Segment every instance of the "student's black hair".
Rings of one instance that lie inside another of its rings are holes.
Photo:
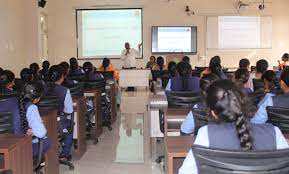
[[[210,112],[212,111],[217,115],[219,123],[225,122],[234,123],[236,127],[237,134],[240,140],[240,145],[243,150],[252,150],[252,139],[250,134],[250,130],[248,124],[247,115],[248,117],[247,104],[244,95],[241,89],[235,84],[229,80],[222,80],[214,82],[208,89],[207,92],[206,102]]]
[[[70,65],[69,67],[69,63],[64,61],[65,62],[61,62],[59,65],[64,69],[64,74],[65,76],[68,75],[69,72],[68,72]]]
[[[275,89],[280,90],[281,88],[280,89],[280,84],[276,74],[273,70],[267,70],[262,76],[262,80],[264,81],[266,80],[269,84],[271,90]]]
[[[105,72],[106,68],[108,68],[110,64],[110,60],[108,58],[104,58],[102,64],[102,65],[104,69]]]
[[[242,69],[246,69],[250,66],[250,62],[249,59],[245,58],[244,58],[240,60],[239,63],[239,68]]]
[[[216,75],[212,73],[208,73],[210,74],[205,74],[200,80],[200,88],[205,94],[207,90],[212,83],[218,80],[220,80],[219,76]]]
[[[5,89],[7,85],[15,80],[15,76],[13,72],[9,70],[4,70],[2,74],[0,76],[0,93],[2,93],[3,89]]]
[[[175,77],[177,73],[177,66],[176,62],[172,61],[168,63],[168,70],[171,76],[171,77]]]
[[[83,65],[83,67],[86,77],[89,78],[89,74],[94,71],[94,68],[91,62],[85,62]]]
[[[59,65],[56,65],[52,66],[49,70],[48,76],[49,80],[49,88],[48,95],[52,95],[55,87],[56,86],[55,83],[56,82],[62,78],[62,77],[65,73],[63,68],[61,68],[63,67]]]
[[[25,102],[32,102],[32,100],[37,99],[41,97],[43,93],[43,87],[40,83],[36,82],[28,82],[23,88],[21,93],[19,97],[19,107],[20,111],[21,121],[22,130],[26,133],[28,129],[28,123],[27,119],[26,114]]]
[[[185,62],[179,62],[177,66],[177,69],[178,73],[182,80],[182,90],[180,91],[188,91],[189,85],[189,79],[192,75],[192,68],[190,64]]]
[[[72,57],[70,60],[70,69],[73,70],[78,68],[78,62],[76,58]]]
[[[280,78],[287,86],[288,88],[289,86],[289,69],[287,66],[282,72]]]
[[[43,61],[42,66],[43,69],[48,70],[50,66],[50,65],[49,61]]]
[[[2,74],[4,70],[0,67],[0,76]]]
[[[284,53],[282,57],[282,60],[285,61],[289,61],[289,54],[288,53]]]
[[[235,72],[234,76],[234,80],[238,83],[243,84],[247,83],[250,77],[250,73],[248,69],[239,69]]]
[[[33,74],[32,70],[28,68],[25,68],[21,70],[20,74],[21,80],[25,83],[27,83],[33,80]]]
[[[151,57],[150,55],[150,59],[153,58],[154,58],[154,63],[156,61],[156,57],[152,55]]]
[[[209,66],[210,69],[216,65],[221,65],[221,60],[220,56],[215,56],[213,57],[212,57],[210,61]]]
[[[184,62],[190,63],[190,58],[188,56],[184,56],[182,59],[183,63]]]
[[[213,64],[213,65],[209,67],[211,72],[212,73],[220,77],[221,79],[223,71],[222,69],[222,66],[219,64]]]
[[[160,55],[157,59],[157,62],[156,62],[159,67],[159,68],[162,72],[164,63],[164,58],[161,56]]]
[[[31,63],[29,67],[33,74],[34,81],[35,79],[36,81],[41,79],[39,75],[39,69],[40,69],[38,64],[36,63],[32,63],[32,65]]]
[[[269,66],[267,61],[264,59],[260,59],[262,60],[258,60],[256,64],[256,69],[257,73],[261,73],[262,74],[266,72],[268,68],[268,66]]]

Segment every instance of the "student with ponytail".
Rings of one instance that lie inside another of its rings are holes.
[[[281,79],[280,85],[281,91],[284,93],[277,95],[276,94],[276,90],[272,89],[271,90],[264,98],[259,104],[258,110],[255,115],[251,120],[251,122],[261,124],[267,122],[268,118],[268,116],[266,108],[269,106],[279,107],[284,108],[289,108],[289,68],[285,68],[281,74],[280,80]],[[270,77],[269,79],[269,73],[273,74],[271,73],[273,72],[266,72],[264,76],[263,77],[265,83],[266,83],[264,87],[267,88],[272,88],[272,85],[278,88],[279,88],[279,85],[275,77]],[[271,83],[269,82],[271,79]],[[267,91],[270,89],[266,89]],[[270,75],[273,76],[275,75]]]
[[[241,88],[242,88],[244,93],[248,95],[252,93],[253,93],[252,89],[246,86],[246,85],[248,82],[250,78],[250,72],[246,69],[239,69],[235,72],[234,77],[234,81],[238,84],[239,84]]]
[[[15,84],[15,76],[13,72],[8,70],[4,70],[0,76],[0,95],[3,94],[1,95],[5,95],[9,94],[7,95],[14,93],[13,88]]]
[[[38,108],[36,105],[40,100],[41,97],[43,93],[43,89],[42,85],[37,82],[28,82],[24,87],[20,95],[19,100],[19,104],[21,120],[21,124],[23,132],[23,133],[32,135],[34,137],[32,141],[33,153],[33,157],[38,157],[39,138],[43,139],[44,140],[43,149],[43,157],[48,150],[50,146],[50,144],[49,140],[46,136],[47,131],[40,116]]]
[[[192,74],[192,69],[190,64],[186,62],[179,62],[177,66],[178,76],[174,77],[171,79],[169,81],[167,85],[166,90],[170,91],[181,91],[186,92],[184,91],[196,92],[200,92],[200,86],[199,88],[200,79],[197,77],[193,77]]]
[[[215,81],[209,88],[208,87],[206,100],[209,116],[211,121],[208,125],[201,128],[199,130],[196,138],[194,144],[215,149],[234,150],[242,150],[246,151],[257,150],[275,150],[289,148],[285,138],[281,133],[280,129],[270,124],[252,124],[248,123],[248,116],[247,112],[246,101],[242,91],[239,87],[232,82],[227,80]],[[198,172],[197,167],[192,150],[190,150],[182,166],[179,170],[179,174],[197,174]]]
[[[59,129],[59,133],[64,136],[62,146],[62,151],[60,155],[60,157],[66,158],[70,156],[70,152],[73,142],[73,123],[72,125],[73,119],[73,104],[71,95],[69,89],[63,86],[62,85],[64,81],[64,75],[65,73],[63,68],[59,65],[54,65],[49,69],[49,73],[48,74],[49,80],[48,95],[55,95],[59,97],[60,101],[58,112],[58,117],[60,118]]]

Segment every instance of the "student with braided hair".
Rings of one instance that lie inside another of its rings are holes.
[[[13,72],[8,70],[4,70],[0,76],[0,94],[5,95],[14,93],[13,88],[15,84],[15,76]]]
[[[231,81],[227,80],[215,81],[209,88],[208,87],[206,100],[209,116],[212,121],[208,125],[201,128],[199,130],[196,138],[194,144],[215,149],[234,150],[242,150],[246,151],[257,150],[275,150],[289,148],[285,138],[281,133],[280,129],[270,124],[252,124],[248,123],[248,117],[245,97],[241,89]],[[179,170],[179,174],[197,174],[198,171],[192,150],[190,150],[182,166]]]
[[[171,79],[169,81],[167,85],[166,90],[171,91],[183,91],[200,92],[200,86],[199,88],[200,79],[197,77],[193,77],[192,74],[192,69],[190,64],[186,62],[180,62],[179,64],[178,62],[177,68],[178,76],[174,77]]]
[[[40,116],[38,108],[36,105],[40,100],[41,97],[43,93],[43,89],[42,85],[37,82],[29,82],[24,86],[23,90],[20,95],[19,100],[19,105],[21,120],[21,125],[23,132],[23,133],[31,135],[34,137],[32,141],[33,153],[33,157],[38,157],[39,139],[40,138],[42,138],[44,143],[43,146],[43,150],[42,155],[44,156],[47,151],[49,150],[50,146],[50,142],[48,138],[46,137],[46,133],[47,131]]]
[[[59,122],[58,127],[59,132],[62,136],[63,138],[62,147],[62,151],[60,155],[61,158],[66,158],[70,156],[70,152],[73,142],[73,106],[72,97],[69,89],[63,86],[62,85],[64,81],[64,75],[65,73],[63,68],[59,65],[54,65],[49,69],[49,73],[48,74],[49,80],[48,95],[55,95],[59,97],[60,101],[58,111]]]

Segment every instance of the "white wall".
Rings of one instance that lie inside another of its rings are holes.
[[[38,46],[37,37],[38,39],[37,30],[37,18],[38,12],[37,1],[31,0],[0,0],[0,21],[1,25],[0,30],[0,67],[5,69],[9,69],[16,73],[17,77],[23,67],[27,66],[30,63],[38,59]]]

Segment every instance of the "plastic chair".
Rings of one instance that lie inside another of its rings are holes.
[[[203,174],[232,174],[230,173],[239,174],[289,174],[289,149],[272,151],[229,151],[225,150],[213,149],[195,145],[192,149],[196,162],[198,170],[198,173]]]
[[[259,91],[260,93],[260,91],[264,91],[264,82],[260,79],[253,79],[253,83],[254,89],[255,92]]]
[[[202,98],[200,93],[190,92],[183,92],[169,91],[165,91],[168,103],[168,107],[171,108],[176,108],[180,107],[185,108],[191,108],[196,104],[201,102]]]
[[[269,107],[265,108],[267,109],[268,118],[268,122],[273,124],[273,125],[277,127],[285,134],[289,134],[289,108],[270,107]]]

